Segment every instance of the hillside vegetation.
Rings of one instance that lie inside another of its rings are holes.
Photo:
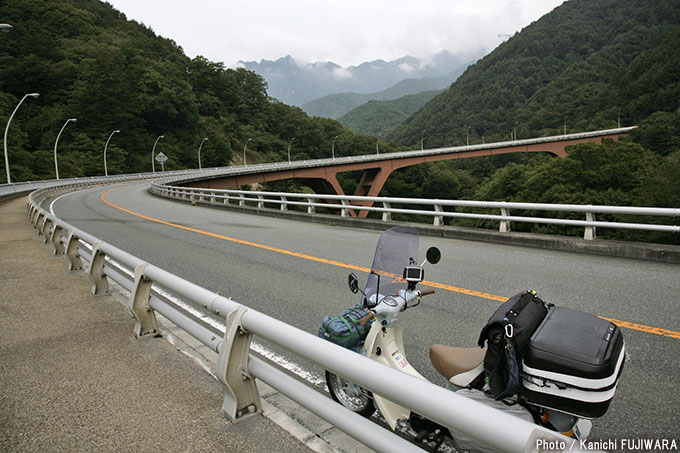
[[[390,138],[403,145],[413,145],[419,142],[422,131],[426,130],[432,146],[451,146],[465,143],[467,126],[474,142],[509,139],[512,131],[516,128],[518,138],[561,134],[566,120],[567,132],[616,127],[619,117],[623,125],[638,124],[655,111],[673,111],[677,109],[680,90],[678,40],[680,36],[680,2],[668,0],[570,0],[527,27],[468,69],[453,85],[405,122]]]
[[[392,175],[383,191],[383,195],[406,196],[425,193],[441,198],[560,203],[680,207],[680,79],[680,3],[667,0],[652,2],[637,0],[569,0],[516,35],[467,70],[450,88],[437,96],[395,129],[388,138],[411,148],[420,147],[420,138],[424,134],[427,147],[464,145],[469,131],[470,144],[509,140],[514,130],[518,138],[553,135],[572,132],[638,125],[631,137],[619,143],[585,144],[570,148],[567,159],[517,154],[487,158],[466,159],[403,169]],[[598,231],[599,237],[680,243],[680,236],[613,230]],[[582,230],[517,223],[512,229],[582,235]],[[459,225],[498,228],[497,223],[458,221]],[[647,220],[677,224],[677,218]],[[637,223],[639,218],[618,219]]]
[[[338,121],[346,127],[358,133],[371,135],[375,136],[386,135],[394,128],[402,123],[434,97],[442,91],[440,90],[432,90],[403,96],[393,100],[372,100],[356,107],[347,113],[338,118]]]
[[[332,137],[338,136],[335,150],[340,155],[369,153],[376,146],[373,138],[358,136],[332,120],[308,117],[302,110],[285,105],[268,97],[264,80],[254,73],[243,69],[232,70],[202,57],[188,58],[173,41],[157,36],[151,29],[132,21],[106,3],[96,0],[15,0],[0,3],[0,18],[14,27],[10,32],[0,34],[0,124],[6,125],[10,115],[25,93],[39,92],[41,97],[27,99],[18,110],[8,130],[9,161],[12,181],[55,178],[53,151],[56,136],[67,119],[78,118],[65,128],[58,145],[59,174],[63,178],[104,174],[103,148],[112,131],[121,130],[111,139],[107,152],[108,174],[151,171],[151,151],[158,136],[165,135],[155,150],[168,155],[165,169],[198,168],[197,151],[202,138],[208,138],[202,149],[201,158],[203,167],[228,165],[231,161],[241,162],[243,149],[249,138],[247,162],[280,161],[287,159],[287,144],[294,138],[291,148],[292,159],[330,157]],[[4,161],[0,165],[0,183],[6,181]],[[392,148],[383,143],[386,152]]]
[[[354,109],[368,102],[376,100],[388,101],[397,99],[407,95],[412,95],[428,91],[439,90],[447,87],[467,68],[466,64],[445,77],[414,79],[405,79],[384,90],[370,93],[342,92],[328,95],[315,99],[302,105],[303,110],[312,116],[319,116],[337,119]]]

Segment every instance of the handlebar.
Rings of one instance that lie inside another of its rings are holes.
[[[359,321],[359,324],[362,326],[366,325],[369,322],[376,317],[375,313],[371,311]]]
[[[428,289],[430,290],[426,290],[420,291],[420,295],[422,296],[434,294],[435,292],[435,290],[433,289]]]

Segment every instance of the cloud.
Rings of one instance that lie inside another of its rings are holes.
[[[418,3],[411,0],[287,0],[253,0],[246,2],[223,2],[212,0],[107,0],[116,8],[125,13],[128,18],[147,24],[158,34],[174,40],[191,57],[202,55],[211,60],[233,65],[239,60],[248,61],[266,59],[274,60],[289,53],[298,61],[332,61],[345,67],[379,59],[388,61],[407,55],[421,57],[445,50],[458,54],[474,53],[481,48],[490,51],[502,41],[498,34],[512,34],[560,4],[563,0],[476,0],[472,2],[454,2],[450,0],[430,0]]]
[[[409,74],[413,72],[416,68],[410,64],[408,63],[402,63],[397,66],[399,70],[405,73]]]
[[[333,77],[339,80],[344,80],[353,78],[353,74],[348,70],[344,68],[340,67],[337,67],[333,69],[332,73]]]

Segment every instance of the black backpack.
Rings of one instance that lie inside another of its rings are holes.
[[[496,400],[505,399],[517,393],[521,387],[519,365],[522,359],[530,338],[547,314],[548,306],[537,296],[535,291],[528,290],[513,296],[501,305],[491,317],[480,333],[478,344],[482,348],[487,341],[487,350],[484,361],[484,368],[490,389]]]

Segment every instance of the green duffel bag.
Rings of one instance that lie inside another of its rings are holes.
[[[346,348],[353,348],[359,345],[367,337],[372,321],[362,325],[358,322],[363,318],[368,315],[370,311],[360,305],[357,305],[344,311],[341,315],[334,317],[324,316],[321,327],[319,329],[318,336]]]

